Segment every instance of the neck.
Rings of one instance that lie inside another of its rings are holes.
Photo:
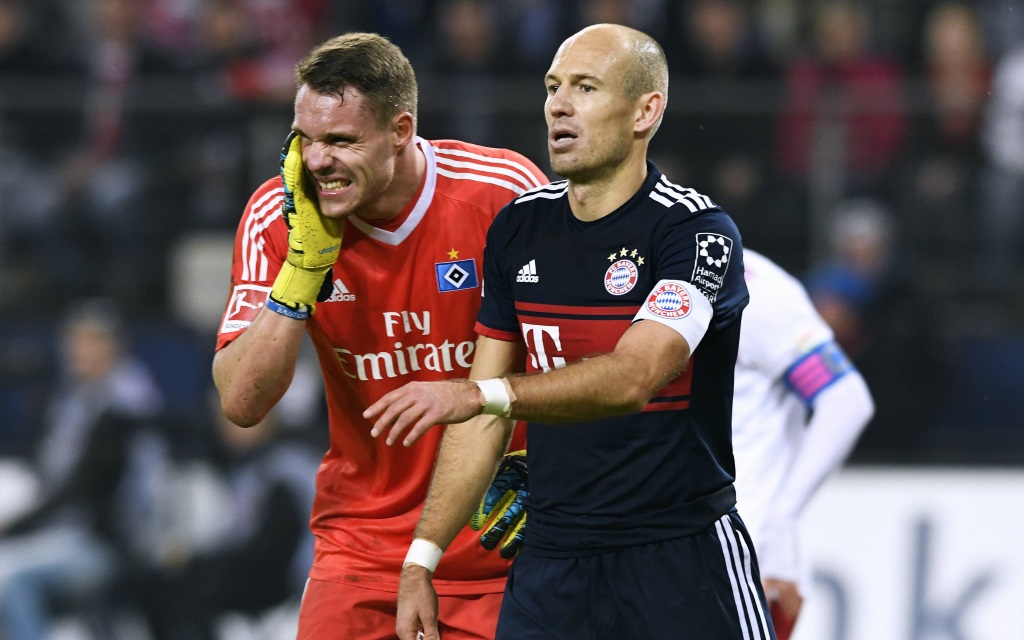
[[[615,211],[631,198],[640,188],[647,177],[646,150],[632,153],[626,160],[617,166],[609,173],[584,182],[569,180],[568,198],[571,210],[576,218],[583,221],[595,221]]]

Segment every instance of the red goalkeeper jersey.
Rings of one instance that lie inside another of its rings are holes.
[[[468,377],[475,344],[474,325],[481,298],[483,252],[487,228],[503,204],[548,180],[534,164],[517,153],[448,140],[416,142],[426,158],[426,174],[419,191],[400,215],[385,228],[374,227],[354,217],[347,218],[340,257],[333,269],[333,292],[306,324],[324,373],[331,443],[317,474],[311,528],[317,539],[312,578],[356,583],[368,587],[396,592],[400,570],[425,498],[442,429],[433,428],[411,447],[389,446],[370,436],[371,423],[361,417],[363,410],[386,393],[409,382]],[[250,198],[236,235],[232,271],[232,290],[218,334],[218,350],[247,328],[262,307],[287,253],[287,228],[279,210],[283,192],[280,177],[265,182]],[[478,535],[467,529],[456,538],[436,570],[434,583],[439,593],[451,595],[502,591],[509,563],[479,546]]]

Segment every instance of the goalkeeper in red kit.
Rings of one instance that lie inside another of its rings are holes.
[[[230,294],[219,330],[213,372],[225,416],[243,428],[256,424],[276,404],[290,384],[303,336],[311,336],[325,381],[331,443],[319,467],[310,524],[316,539],[315,556],[301,605],[298,638],[393,638],[399,573],[423,503],[443,429],[435,429],[412,446],[390,448],[370,435],[371,425],[361,414],[374,400],[408,382],[468,377],[474,355],[474,324],[481,297],[482,258],[487,228],[502,205],[548,181],[533,163],[518,153],[450,140],[425,140],[417,136],[417,84],[410,62],[391,42],[375,34],[349,33],[317,45],[298,66],[294,118],[282,155],[282,175],[268,180],[253,193],[239,223],[235,241]],[[443,612],[439,625],[446,640],[492,638],[516,535],[512,517],[499,517],[497,529],[484,533],[489,545],[508,530],[504,553],[485,550],[468,526],[458,537],[433,575]],[[483,511],[502,512],[515,502],[484,498]],[[525,447],[514,432],[511,450]],[[473,526],[487,528],[482,511]]]

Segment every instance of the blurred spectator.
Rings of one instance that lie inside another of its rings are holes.
[[[756,27],[748,8],[738,0],[698,0],[691,2],[676,0],[670,4],[669,10],[680,35],[665,42],[666,53],[670,65],[684,74],[682,79],[741,80],[777,80],[778,70],[764,49],[762,35]]]
[[[940,399],[946,394],[948,371],[940,349],[936,349],[935,319],[908,287],[906,275],[909,269],[906,243],[899,236],[888,208],[875,200],[859,198],[840,202],[830,214],[832,221],[828,257],[809,272],[805,282],[813,304],[832,329],[836,340],[857,366],[873,391],[876,404],[875,416],[863,434],[853,455],[854,460],[886,462],[911,459],[922,451]],[[912,380],[927,380],[926,384],[911,384]]]
[[[57,295],[103,294],[134,308],[153,301],[153,284],[162,272],[156,242],[166,222],[160,214],[159,201],[147,193],[159,171],[162,147],[146,137],[148,133],[159,139],[161,130],[144,131],[137,113],[127,107],[143,75],[169,73],[175,66],[143,40],[141,29],[141,0],[91,0],[85,4],[65,5],[71,23],[80,28],[66,37],[78,46],[84,93],[81,127],[75,140],[49,145],[58,155],[40,159],[55,166],[44,168],[45,186],[34,191],[38,215],[24,220],[23,235],[9,241],[14,260],[35,263],[46,276],[43,286],[28,288],[26,294],[50,298]]]
[[[438,10],[440,50],[437,65],[442,76],[446,93],[451,96],[444,129],[447,135],[479,144],[494,146],[497,140],[495,112],[481,96],[491,96],[500,43],[497,28],[497,17],[493,6],[484,0],[443,0]]]
[[[539,77],[546,71],[552,54],[571,30],[569,26],[569,2],[548,2],[544,0],[507,0],[498,4],[500,44],[502,70],[508,72],[519,72]]]
[[[315,475],[320,457],[310,446],[289,436],[278,424],[279,409],[257,425],[245,429],[226,421],[213,399],[203,427],[215,433],[216,446],[212,463],[227,484],[226,503],[220,506],[220,531],[203,549],[181,548],[179,553],[128,578],[128,595],[141,603],[155,640],[216,640],[219,620],[227,613],[256,614],[300,597],[312,560],[313,540],[307,524],[312,505]]]
[[[956,150],[968,150],[973,146],[977,137],[980,118],[991,82],[991,68],[985,52],[985,43],[975,14],[971,6],[957,2],[951,2],[936,6],[928,16],[925,25],[923,48],[926,63],[925,76],[931,106],[935,109],[936,139]]]
[[[225,59],[230,94],[238,98],[290,105],[294,96],[294,68],[297,62],[321,36],[322,26],[326,24],[328,2],[324,0],[211,0],[204,20],[205,44],[215,50],[220,49],[220,56]]]
[[[144,432],[143,425],[161,409],[162,397],[145,368],[125,351],[122,340],[124,330],[110,302],[96,300],[78,304],[61,329],[63,373],[53,398],[39,445],[36,469],[41,489],[39,501],[13,521],[0,527],[0,627],[6,640],[38,640],[45,637],[52,618],[51,603],[69,601],[94,613],[103,609],[104,599],[128,543],[146,545],[146,481],[132,470],[155,471],[154,454],[159,454],[159,445]]]
[[[979,234],[977,220],[973,213],[977,209],[978,181],[982,159],[980,140],[980,123],[991,83],[991,70],[977,17],[971,5],[954,2],[936,5],[927,16],[922,34],[923,86],[906,156],[906,177],[899,192],[906,229],[912,236],[910,244],[919,267],[918,284],[928,295],[947,297],[951,287],[968,294],[973,293],[978,275],[963,267],[973,262],[973,250]]]
[[[48,45],[49,41],[41,24],[48,16],[46,12],[30,8],[30,3],[26,0],[0,0],[0,73],[27,75],[53,70],[57,63],[54,53]]]
[[[813,15],[813,54],[792,62],[787,73],[787,95],[778,125],[777,158],[781,170],[805,187],[816,179],[815,172],[838,172],[847,184],[833,186],[832,200],[854,193],[877,193],[883,187],[895,160],[902,151],[905,138],[904,76],[896,61],[873,54],[868,38],[872,31],[863,5],[842,0],[825,0],[816,5]]]
[[[982,234],[977,247],[978,262],[977,285],[992,294],[1006,294],[1007,287],[1013,287],[1019,292],[1021,262],[1019,256],[1024,225],[1024,43],[998,61],[984,124],[982,140],[986,160],[980,200]]]
[[[665,0],[576,0],[576,24],[572,26],[572,30],[599,23],[622,24],[645,32],[663,42],[667,24],[663,20]]]
[[[893,224],[889,213],[879,202],[868,199],[845,200],[835,207],[830,217],[832,221],[829,242],[830,251],[828,259],[813,268],[806,278],[806,285],[819,312],[835,332],[837,343],[855,360],[864,347],[870,327],[866,326],[865,317],[874,306],[882,302],[893,283]]]
[[[698,0],[694,2],[675,1],[669,4],[669,23],[678,27],[679,36],[666,39],[664,43],[673,74],[676,100],[685,103],[686,112],[673,118],[673,125],[682,128],[684,139],[674,138],[671,143],[682,157],[694,184],[703,185],[734,218],[744,233],[744,239],[754,244],[772,244],[775,257],[783,256],[783,262],[798,250],[792,240],[800,234],[786,231],[799,223],[778,210],[768,192],[772,187],[770,150],[774,119],[768,109],[735,109],[736,102],[755,96],[765,103],[777,103],[779,71],[762,48],[762,37],[748,7],[739,0]]]

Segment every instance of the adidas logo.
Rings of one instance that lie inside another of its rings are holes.
[[[516,278],[516,282],[527,283],[536,283],[540,281],[536,271],[536,267],[535,260],[532,260],[520,269]]]
[[[355,295],[351,294],[340,278],[334,281],[332,294],[327,300],[327,302],[346,302],[355,301]]]

